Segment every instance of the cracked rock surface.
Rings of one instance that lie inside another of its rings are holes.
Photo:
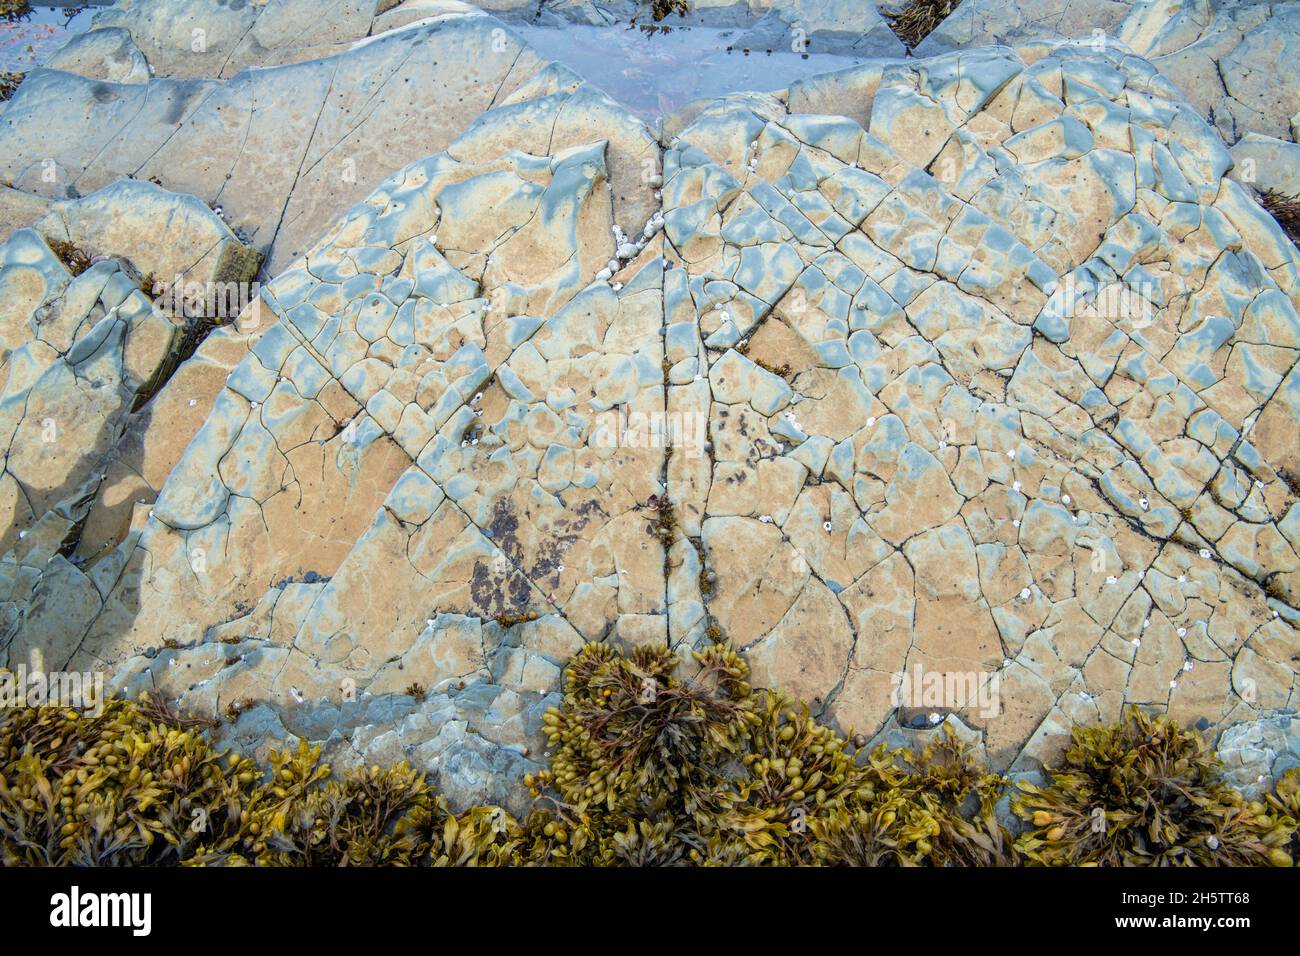
[[[587,640],[692,648],[720,638],[745,649],[756,683],[801,696],[843,729],[891,739],[923,735],[892,696],[899,673],[978,673],[999,688],[993,712],[963,704],[932,709],[981,743],[996,767],[1029,774],[1058,752],[1072,726],[1113,721],[1136,703],[1218,734],[1242,781],[1281,771],[1293,757],[1300,657],[1300,252],[1236,176],[1220,114],[1185,100],[1171,71],[1114,45],[963,49],[931,57],[871,61],[769,94],[728,95],[667,117],[661,137],[563,66],[544,63],[495,19],[458,3],[352,5],[308,31],[291,31],[293,4],[223,5],[211,61],[166,63],[143,42],[159,4],[120,4],[103,23],[129,32],[156,76],[122,84],[55,71],[33,73],[1,117],[0,163],[19,191],[48,198],[0,247],[6,535],[0,570],[0,663],[106,671],[114,688],[158,691],[187,709],[223,717],[224,740],[252,751],[296,736],[326,743],[337,764],[407,759],[432,772],[454,803],[518,801],[518,774],[545,764],[539,717],[556,696],[563,662]],[[185,323],[141,292],[142,275],[252,278],[248,241],[268,254],[258,303],[183,349]],[[76,277],[55,251],[62,240],[98,255]],[[336,175],[347,156],[359,158],[351,183]]]
[[[1148,61],[1175,85],[1230,144],[1250,133],[1294,141],[1300,105],[1300,75],[1297,71],[1297,55],[1300,51],[1300,8],[1292,3],[1255,0],[1052,0],[1042,3],[1024,3],[1013,0],[964,0],[916,49],[918,55],[931,55],[976,44],[996,43],[1034,48],[1036,41],[1058,41],[1063,37],[1102,46],[1117,40],[1127,49]]]
[[[453,12],[378,35],[320,59],[242,71],[226,79],[161,76],[146,83],[111,83],[54,70],[33,70],[6,107],[0,127],[0,179],[27,193],[61,198],[82,195],[124,178],[145,179],[219,207],[230,226],[265,254],[264,275],[275,275],[307,251],[336,219],[394,171],[442,149],[458,138],[464,159],[499,154],[526,125],[530,140],[516,145],[541,153],[597,138],[607,140],[617,206],[627,220],[648,218],[651,202],[638,181],[645,161],[654,157],[654,142],[644,127],[566,68],[543,61],[498,22],[462,4],[452,4]],[[178,63],[210,74],[201,57],[192,64],[188,47]],[[126,9],[159,11],[165,5],[145,4]],[[229,12],[235,5],[212,5]]]

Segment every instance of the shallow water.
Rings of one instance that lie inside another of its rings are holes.
[[[38,65],[63,45],[72,34],[86,31],[97,9],[100,5],[88,5],[80,10],[74,7],[33,6],[30,14],[14,22],[0,21],[0,71],[24,72]]]
[[[573,25],[558,28],[512,23],[508,27],[546,58],[561,62],[620,102],[638,117],[651,122],[696,99],[743,91],[765,92],[784,88],[795,80],[862,62],[861,58],[820,53],[799,54],[787,51],[727,49],[745,32],[737,28],[675,27],[670,32],[650,34],[637,28]],[[71,9],[37,5],[29,16],[15,23],[0,22],[0,71],[27,71],[40,64],[75,33],[87,31],[98,6]]]
[[[511,24],[510,28],[543,56],[561,62],[648,122],[665,115],[693,100],[741,91],[766,92],[784,88],[796,79],[843,68],[862,62],[863,58],[813,53],[803,55],[787,51],[728,51],[728,46],[742,35],[743,30],[700,27],[675,27],[670,33],[650,35],[638,29],[573,25],[560,29]]]

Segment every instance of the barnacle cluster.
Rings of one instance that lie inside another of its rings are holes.
[[[1052,785],[1045,789],[1022,782],[1012,801],[1012,810],[1032,827],[1017,840],[1017,848],[1029,861],[1049,865],[1117,865],[1132,866],[1293,864],[1300,807],[1300,771],[1290,770],[1265,801],[1249,801],[1223,781],[1218,760],[1197,736],[1165,718],[1155,718],[1131,707],[1117,726],[1075,729],[1060,765],[1052,768]]]
[[[882,746],[867,751],[861,737],[845,738],[815,719],[806,706],[750,686],[748,667],[735,651],[720,643],[696,653],[691,666],[664,648],[642,647],[624,655],[605,644],[590,644],[577,653],[565,671],[562,703],[544,716],[550,768],[524,778],[534,806],[522,822],[497,806],[478,806],[456,815],[421,773],[408,766],[358,768],[338,777],[309,743],[271,754],[269,770],[242,756],[216,752],[204,735],[210,724],[169,711],[158,699],[109,699],[98,717],[48,705],[0,709],[0,861],[5,865],[499,866],[504,865],[1135,865],[1292,864],[1300,815],[1300,769],[1291,770],[1263,800],[1248,801],[1223,782],[1217,761],[1195,734],[1134,709],[1115,727],[1077,730],[1048,787],[1020,783],[1010,805],[1028,828],[1014,841],[995,810],[1009,786],[948,729],[919,753]]]

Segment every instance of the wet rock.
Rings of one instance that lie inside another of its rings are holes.
[[[128,30],[159,76],[137,84],[37,71],[6,110],[0,141],[19,209],[60,204],[3,246],[6,456],[0,503],[13,516],[0,576],[4,661],[41,649],[59,666],[109,668],[114,687],[152,689],[226,721],[225,738],[253,751],[296,736],[325,744],[337,763],[412,760],[458,803],[511,800],[516,776],[545,762],[536,733],[565,661],[587,640],[689,649],[725,639],[749,656],[756,684],[796,693],[843,730],[920,745],[943,722],[980,744],[996,768],[1031,776],[1061,753],[1072,727],[1108,722],[1136,703],[1223,734],[1235,766],[1252,768],[1286,749],[1272,731],[1228,733],[1296,707],[1300,505],[1296,505],[1300,256],[1239,173],[1287,150],[1250,137],[1228,152],[1241,113],[1207,118],[1179,94],[1175,53],[1209,21],[1138,31],[1161,70],[1114,43],[1041,43],[1028,19],[1006,20],[1018,44],[871,62],[772,94],[739,94],[690,106],[657,134],[566,68],[542,61],[494,18],[451,3],[349,7],[308,30],[299,3],[212,7],[208,50],[187,61],[157,3],[118,8],[99,25]],[[137,286],[145,270],[248,275],[248,243],[269,251],[258,299],[171,369],[172,342]],[[719,21],[776,37],[792,11],[849,40],[842,6],[807,3],[761,20],[741,3],[710,8]],[[936,701],[899,699],[904,674],[940,677]],[[39,442],[45,418],[72,422],[74,441],[50,451]],[[103,261],[60,262],[57,240],[101,248]],[[1087,6],[1043,20],[1053,36],[1082,24]],[[194,193],[181,205],[131,172]],[[601,9],[576,3],[545,14],[600,19]],[[156,222],[170,223],[163,242],[136,242]]]

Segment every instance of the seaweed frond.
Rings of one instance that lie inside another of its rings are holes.
[[[1293,242],[1300,243],[1300,196],[1289,196],[1277,190],[1270,189],[1258,195],[1260,204],[1275,219],[1286,234]]]
[[[941,23],[947,18],[958,5],[961,0],[912,0],[898,13],[885,13],[891,28],[909,50],[913,49]]]
[[[1261,801],[1248,801],[1223,781],[1219,760],[1193,731],[1184,730],[1167,718],[1153,718],[1133,706],[1117,726],[1076,729],[1060,764],[1049,768],[1052,784],[1044,788],[1021,782],[1011,809],[1032,828],[1018,839],[1017,848],[1032,862],[1048,865],[1164,866],[1169,865],[1292,865],[1288,849],[1298,824],[1281,799],[1272,807]]]

